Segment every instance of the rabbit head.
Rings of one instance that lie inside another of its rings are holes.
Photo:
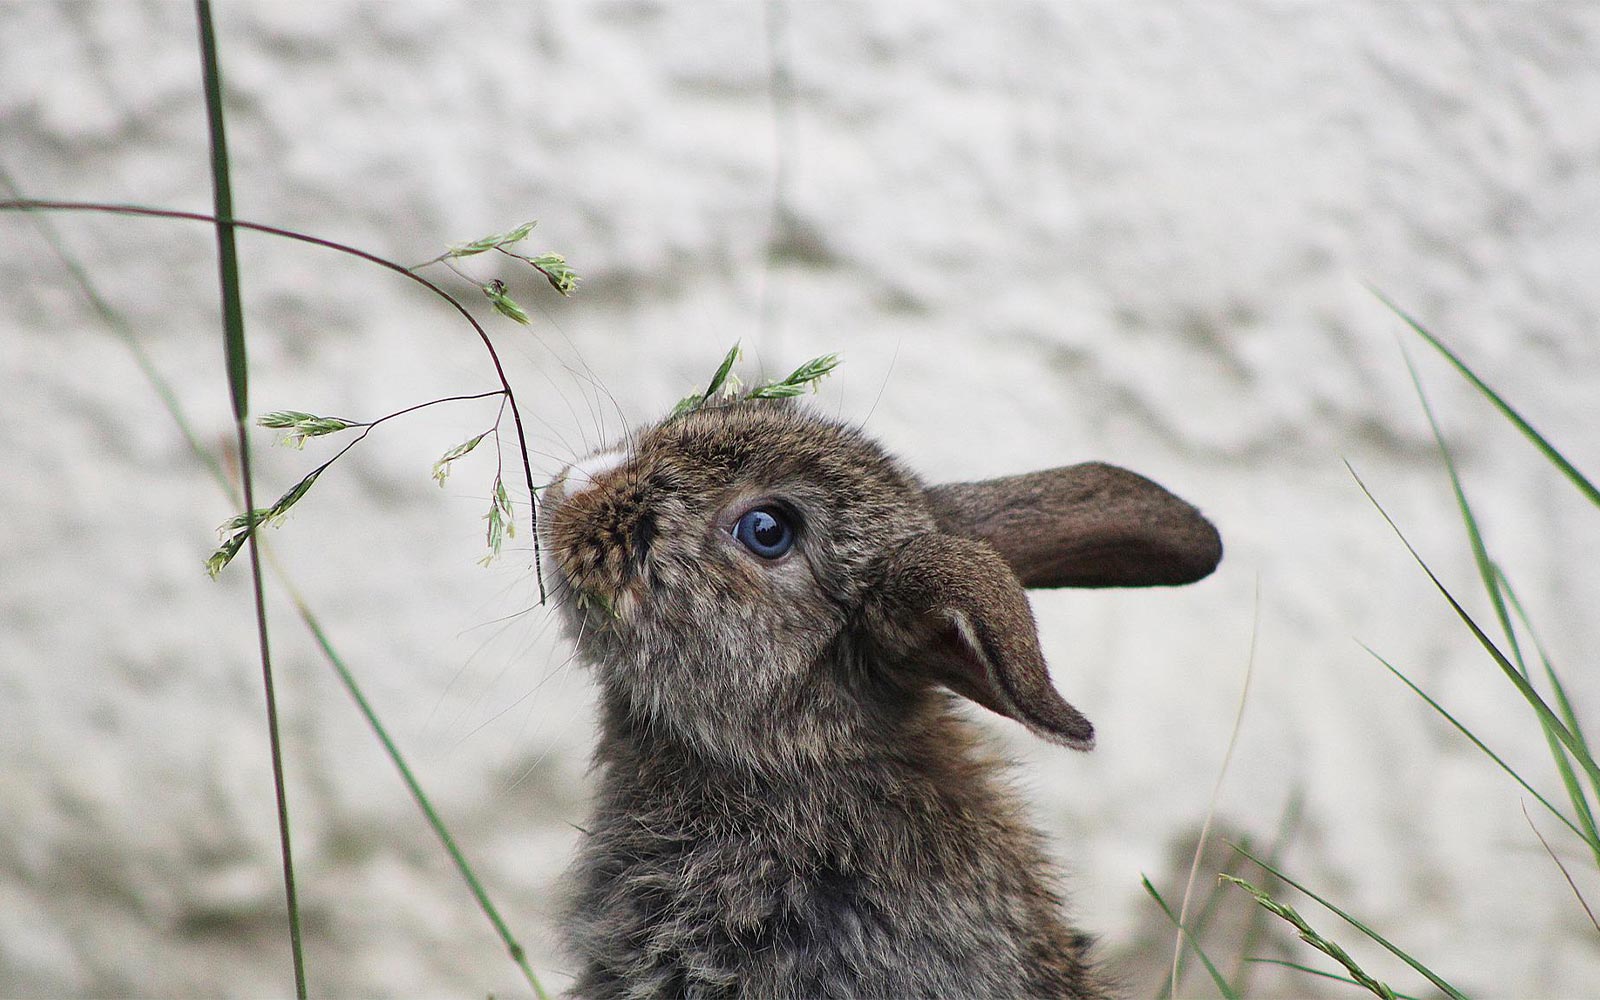
[[[606,723],[676,740],[728,763],[774,768],[844,759],[891,738],[949,690],[1021,723],[1046,740],[1080,749],[1093,745],[1093,727],[1053,689],[1040,650],[1024,587],[1161,585],[1187,582],[1207,575],[1221,556],[1217,533],[1198,511],[1148,480],[1111,466],[1092,464],[986,482],[927,487],[863,434],[792,401],[747,399],[708,405],[674,416],[565,469],[542,493],[541,529],[547,576],[580,653],[597,671]]]

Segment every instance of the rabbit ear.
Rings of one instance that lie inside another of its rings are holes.
[[[996,712],[1016,720],[1044,739],[1082,750],[1093,748],[1093,725],[1062,698],[1051,685],[1025,592],[1007,564],[987,544],[936,532],[914,537],[889,558],[882,585],[874,594],[875,609],[882,616],[875,625],[881,637],[907,662],[929,672],[934,680]]]
[[[926,495],[941,531],[985,541],[1003,557],[1026,588],[1182,585],[1208,576],[1220,562],[1222,547],[1217,530],[1197,509],[1151,481],[1125,469],[1101,463],[1089,463],[980,482],[949,484],[929,488]]]

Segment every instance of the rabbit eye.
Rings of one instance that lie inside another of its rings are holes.
[[[795,534],[787,516],[782,510],[772,507],[759,507],[742,515],[731,532],[737,540],[753,553],[765,559],[776,559],[792,547]]]

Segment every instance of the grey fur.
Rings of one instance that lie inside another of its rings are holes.
[[[859,997],[1105,996],[1086,954],[1088,941],[1063,921],[1057,874],[975,729],[954,710],[953,691],[1017,720],[1048,740],[1087,749],[1093,727],[1051,687],[1014,560],[1029,546],[993,545],[997,519],[984,517],[981,483],[934,495],[861,433],[789,403],[746,401],[704,408],[663,422],[631,439],[622,458],[583,483],[560,478],[544,492],[543,545],[566,623],[600,687],[599,794],[574,870],[567,930],[580,997]],[[770,562],[747,552],[730,532],[741,513],[768,501],[786,506],[800,524],[794,549]],[[1050,506],[1050,481],[998,491],[1010,519]],[[1150,511],[1171,495],[1141,479]]]

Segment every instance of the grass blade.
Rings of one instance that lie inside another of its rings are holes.
[[[364,696],[363,691],[326,634],[314,612],[299,595],[285,569],[272,559],[270,550],[262,554],[279,581],[289,593],[295,609],[395,765],[416,802],[447,849],[480,906],[524,974],[536,996],[544,1000],[548,995],[526,961],[525,952],[501,917],[420,785],[415,781],[404,758]],[[31,214],[45,239],[98,316],[129,351],[193,453],[208,471],[213,481],[236,508],[242,503],[228,476],[189,423],[175,391],[158,370],[139,341],[131,323],[101,295],[84,267],[73,257],[42,210],[32,210]],[[7,171],[0,167],[0,186],[20,203],[25,197]]]
[[[1585,477],[1508,403],[1472,371],[1462,360],[1416,320],[1376,288],[1368,284],[1369,290],[1389,309],[1436,350],[1521,432],[1566,478],[1596,506],[1600,508],[1600,489]]]
[[[1221,913],[1226,902],[1224,891],[1220,885],[1213,884],[1206,892],[1198,907],[1192,907],[1195,911],[1192,916],[1185,918],[1180,910],[1178,919],[1187,929],[1188,937],[1197,943],[1205,939],[1213,920]],[[1181,932],[1177,937],[1173,947],[1180,960],[1179,986],[1181,986],[1189,968],[1181,962],[1186,948]],[[1176,995],[1170,974],[1153,1000],[1171,1000]],[[1241,993],[1230,981],[1230,987],[1236,995]]]
[[[1506,639],[1508,649],[1522,678],[1532,680],[1505,600],[1510,587],[1503,573],[1490,557],[1475,515],[1467,497],[1456,466],[1411,358],[1402,348],[1402,355],[1445,466],[1481,580]],[[1600,865],[1600,836],[1585,794],[1560,740],[1540,716],[1540,722],[1549,751],[1577,816],[1587,831],[1586,839],[1595,852],[1596,860]],[[1562,687],[1549,661],[1545,658],[1546,673],[1553,685],[1567,727],[1585,746]],[[1530,625],[1519,604],[1518,611],[1525,625]]]
[[[1141,875],[1141,882],[1147,893],[1152,897],[1205,967],[1222,996],[1228,1000],[1238,1000],[1238,995],[1218,970],[1197,941],[1191,935],[1190,931],[1168,905],[1146,876]]]
[[[1531,795],[1565,825],[1586,842],[1593,843],[1579,827],[1535,789],[1501,758],[1437,702],[1388,661],[1363,643],[1362,647],[1465,736],[1481,751],[1497,764]]]
[[[307,606],[297,595],[292,599],[325,657],[334,668],[341,682],[395,766],[412,797],[451,858],[476,900],[539,999],[548,1000],[548,996],[529,964],[525,950],[515,937],[490,899],[467,859],[432,805],[403,756],[365,697],[359,685]]]
[[[237,430],[239,458],[246,510],[255,510],[248,438],[248,373],[238,265],[234,241],[233,216],[220,73],[209,0],[195,0],[209,136],[227,372]],[[267,630],[265,604],[255,526],[247,534],[266,707],[269,744],[274,783],[291,950],[297,997],[305,1000],[307,990],[279,728]]]
[[[1177,920],[1179,930],[1183,931],[1187,918],[1190,899],[1215,814],[1217,804],[1237,744],[1248,699],[1255,661],[1260,622],[1260,581],[1258,576],[1256,584],[1251,636],[1240,697],[1233,726],[1222,763],[1214,786],[1192,860]],[[1170,995],[1177,996],[1182,948],[1175,947],[1170,979]]]
[[[1426,978],[1453,1000],[1466,1000],[1466,996],[1446,981],[1373,930],[1328,901],[1291,878],[1274,866],[1258,858],[1246,850],[1236,846],[1237,850],[1263,869],[1322,905],[1378,944],[1382,946]]]
[[[1265,958],[1248,958],[1244,961],[1254,964],[1273,965],[1288,968],[1307,974],[1351,985],[1362,986],[1358,981],[1349,977],[1328,972],[1286,960]],[[1397,991],[1392,991],[1396,1000],[1418,1000],[1420,999]]]
[[[209,0],[195,0],[202,56],[203,82],[208,120],[214,202],[215,228],[217,240],[226,366],[235,419],[243,424],[248,414],[248,372],[238,266],[234,235],[231,189],[219,68]]]
[[[1401,540],[1416,561],[1484,649],[1492,656],[1503,672],[1548,728],[1571,753],[1574,759],[1587,773],[1591,781],[1600,788],[1600,770],[1586,746],[1571,733],[1527,680],[1497,647],[1427,565],[1354,470],[1346,463],[1358,484]]]
[[[1540,640],[1515,592],[1503,574],[1499,574],[1497,579],[1519,620],[1527,631],[1540,658],[1563,721],[1574,735],[1585,747],[1589,746],[1564,687],[1543,644]],[[1563,751],[1555,753],[1559,771],[1578,818],[1587,834],[1585,838],[1594,852],[1598,869],[1600,866],[1600,830],[1588,799]],[[1594,786],[1593,793],[1600,802],[1600,786]]]
[[[1416,369],[1409,355],[1402,348],[1402,355],[1437,446],[1445,466],[1480,577],[1521,673],[1526,677],[1527,672],[1505,602],[1497,584],[1497,569],[1490,558],[1477,521],[1463,487],[1451,452],[1446,443]]]
[[[228,476],[216,458],[204,445],[184,415],[176,393],[162,376],[139,340],[131,323],[101,295],[83,266],[71,253],[44,210],[27,209],[29,215],[67,273],[71,276],[93,311],[131,353],[136,365],[145,377],[176,424],[192,454],[203,464],[214,480],[224,485],[236,508],[243,501],[231,495]],[[18,204],[25,204],[25,196],[8,171],[0,166],[0,187]]]

